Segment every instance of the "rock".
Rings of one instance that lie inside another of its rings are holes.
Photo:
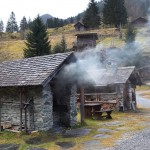
[[[47,149],[41,148],[27,148],[27,150],[45,150]]]
[[[100,128],[96,131],[100,132],[111,133],[116,131],[113,130],[104,128]]]
[[[66,132],[62,134],[64,138],[65,137],[68,138],[75,137],[79,137],[84,136],[90,133],[91,129],[87,129],[82,128],[78,129],[66,130]]]
[[[117,128],[117,130],[129,130],[131,128],[127,127],[121,127]]]
[[[110,122],[104,124],[107,126],[117,126],[124,125],[124,122],[120,121],[113,121],[115,122]]]
[[[86,147],[98,145],[101,143],[97,140],[89,140],[91,141],[87,141],[83,143]]]
[[[61,148],[65,150],[68,149],[72,148],[75,144],[76,143],[70,142],[56,142],[56,145],[60,146]]]
[[[25,141],[27,144],[41,144],[42,143],[42,139],[39,137],[35,137],[31,138]]]
[[[19,146],[21,145],[15,144],[0,144],[0,150],[19,150]]]
[[[27,150],[45,150],[47,149],[41,148],[27,148]]]
[[[103,134],[98,134],[96,135],[92,138],[97,138],[102,139],[103,138],[107,138],[111,137],[111,135]]]

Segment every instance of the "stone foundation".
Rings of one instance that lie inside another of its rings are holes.
[[[76,98],[77,94],[77,89],[75,85],[71,88],[70,101],[70,126],[73,126],[77,124],[77,117],[76,119],[77,115],[77,106],[76,108],[77,102],[77,96]]]
[[[60,111],[53,112],[53,94],[50,86],[49,84],[45,87],[38,86],[34,87],[29,87],[26,89],[27,93],[23,94],[22,98],[23,102],[29,101],[29,99],[33,98],[33,102],[27,108],[27,122],[28,130],[32,131],[35,130],[42,130],[46,131],[54,127],[56,122],[58,120],[63,124],[67,126],[72,126],[76,124],[76,117],[77,113],[76,106],[76,86],[69,86],[64,93],[66,94],[61,97],[62,104],[60,106],[65,108],[65,112],[58,112]],[[18,130],[19,129],[20,121],[20,89],[18,88],[1,88],[0,91],[0,101],[2,102],[1,109],[1,120],[4,124],[9,122],[10,124],[18,126]],[[23,125],[24,127],[25,121],[25,112],[23,108],[22,117]]]
[[[44,88],[40,87],[30,88],[29,89],[27,93],[28,101],[32,96],[33,98],[33,104],[27,108],[27,120],[28,130],[47,130],[51,128],[52,128],[53,124],[52,109],[53,102],[51,101],[53,100],[51,91],[50,86],[48,86]],[[4,123],[10,122],[13,125],[20,125],[20,93],[18,88],[3,88],[5,89],[0,89],[0,101],[2,101],[3,102],[1,107],[1,121]],[[23,127],[24,125],[25,120],[24,117],[24,109],[23,111],[22,119],[23,121]],[[25,98],[23,95],[23,102],[25,102]]]

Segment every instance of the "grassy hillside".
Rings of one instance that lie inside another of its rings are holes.
[[[20,35],[17,33],[12,34],[8,34],[4,33],[0,39],[0,61],[7,60],[11,60],[23,58],[23,48],[25,47],[24,40],[20,40]],[[62,35],[64,35],[66,40],[68,49],[71,49],[76,39],[75,35],[79,33],[74,31],[74,25],[72,24],[59,28],[52,29],[48,29],[49,37],[52,47],[53,48],[55,44],[60,42],[62,37]],[[122,39],[121,41],[116,37],[113,36],[117,34],[114,28],[109,28],[107,29],[102,29],[92,30],[84,32],[81,32],[80,33],[93,32],[98,33],[99,37],[99,40],[96,42],[99,43],[99,42],[103,43],[103,45],[108,47],[112,45],[112,43],[116,45],[117,46],[121,46],[123,43]],[[7,54],[7,57],[3,57],[4,55],[6,56]],[[105,35],[106,37],[105,37],[101,35]],[[107,37],[108,35],[110,37]],[[4,53],[3,55],[1,54]],[[111,37],[112,35],[112,39]]]
[[[20,36],[18,33],[12,34],[7,34],[5,33],[0,39],[0,61],[7,60],[11,60],[23,58],[23,48],[25,47],[24,40],[20,40]],[[115,28],[106,28],[104,29],[103,28],[99,29],[81,32],[79,33],[86,33],[93,32],[98,34],[99,39],[97,40],[97,44],[99,44],[99,43],[103,45],[103,47],[120,47],[124,46],[124,37],[125,29],[123,29],[123,39],[119,39],[118,33],[119,32],[115,31]],[[68,49],[70,49],[72,48],[75,41],[76,41],[76,36],[74,36],[80,32],[75,32],[73,24],[71,24],[60,28],[50,29],[48,29],[49,37],[52,47],[53,48],[55,44],[60,42],[62,37],[62,35],[64,35],[66,40]],[[146,29],[138,31],[138,32],[136,40],[137,41],[140,43],[142,51],[146,52],[144,53],[150,55],[149,52],[149,39],[150,33],[146,31],[148,30]]]
[[[0,55],[1,53],[0,58],[1,62],[3,60],[11,60],[23,58],[23,49],[25,45],[23,40],[17,40],[13,41],[0,41]],[[5,54],[5,58],[4,56]]]

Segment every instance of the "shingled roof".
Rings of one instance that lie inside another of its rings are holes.
[[[35,57],[19,60],[7,62],[4,62],[0,64],[0,87],[16,86],[20,86],[39,85],[44,85],[45,83],[48,79],[50,80],[54,75],[61,67],[64,62],[72,53],[73,52],[70,52],[66,53],[62,53],[49,55],[43,56]]]
[[[93,72],[89,71],[88,74],[89,74],[91,79],[93,80],[97,87],[98,86],[105,86],[109,85],[116,84],[126,83],[128,79],[129,79],[131,75],[134,71],[135,67],[133,66],[129,67],[120,67],[115,70],[114,68],[112,69],[103,69],[92,71]]]

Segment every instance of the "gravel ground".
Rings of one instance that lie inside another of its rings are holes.
[[[143,130],[136,133],[131,137],[127,137],[120,140],[121,141],[117,143],[115,147],[106,149],[104,150],[150,150],[150,128],[147,128]],[[150,100],[142,97],[138,94],[140,94],[146,91],[141,92],[137,92],[137,103],[143,107],[146,108],[150,108]],[[150,123],[150,122],[146,122],[149,123]]]
[[[114,147],[115,148],[104,149],[107,150],[150,150],[150,128],[146,129],[145,129],[135,134],[135,135],[130,138],[124,140],[119,143],[119,145]]]

